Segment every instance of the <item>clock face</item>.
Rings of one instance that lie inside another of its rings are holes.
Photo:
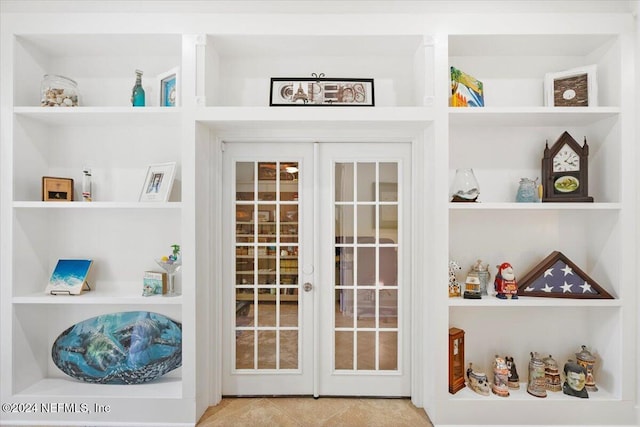
[[[580,158],[576,152],[568,145],[565,144],[558,152],[553,159],[553,172],[572,172],[579,171],[580,167]]]

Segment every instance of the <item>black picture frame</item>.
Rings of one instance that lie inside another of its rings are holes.
[[[299,78],[294,77],[290,78],[273,77],[270,83],[270,106],[329,106],[352,107],[375,107],[374,80],[370,78],[355,79],[349,78],[327,78],[321,77]]]

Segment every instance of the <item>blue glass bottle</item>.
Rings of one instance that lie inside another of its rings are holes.
[[[143,88],[141,83],[141,79],[143,72],[140,70],[136,70],[136,81],[134,86],[132,90],[131,102],[134,107],[139,106],[145,106],[145,92]]]

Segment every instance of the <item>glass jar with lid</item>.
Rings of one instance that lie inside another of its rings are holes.
[[[43,77],[41,85],[41,106],[46,107],[74,107],[79,105],[79,91],[76,82],[70,78],[58,75],[48,74]]]

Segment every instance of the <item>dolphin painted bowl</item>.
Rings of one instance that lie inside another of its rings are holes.
[[[58,336],[52,347],[52,358],[56,366],[72,378],[86,382],[102,384],[139,384],[154,380],[181,366],[182,358],[182,337],[181,324],[160,314],[143,311],[131,311],[106,314],[81,321],[67,329]]]

